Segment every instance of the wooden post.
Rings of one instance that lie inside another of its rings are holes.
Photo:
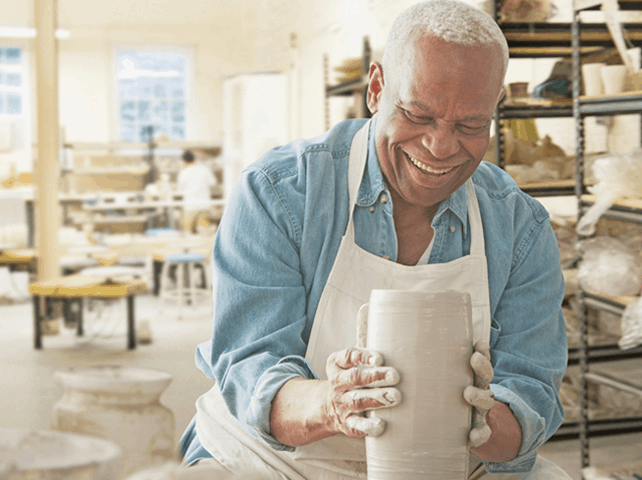
[[[55,33],[57,24],[57,0],[35,0],[36,38],[36,65],[37,87],[38,149],[37,162],[34,174],[37,188],[36,201],[38,256],[38,280],[48,280],[60,276],[58,230],[60,221],[59,217],[58,194],[60,172],[59,165],[58,55]]]

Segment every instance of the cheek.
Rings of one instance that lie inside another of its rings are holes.
[[[467,152],[477,161],[481,161],[487,150],[490,140],[488,136],[486,136],[479,138],[472,138],[462,141],[462,143]]]

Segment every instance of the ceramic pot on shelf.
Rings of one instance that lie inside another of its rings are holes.
[[[52,412],[52,429],[96,436],[111,440],[121,447],[123,454],[122,476],[126,476],[136,471],[176,459],[177,455],[174,439],[174,417],[172,411],[160,403],[160,396],[171,382],[171,374],[157,370],[113,365],[102,365],[79,369],[73,368],[55,373],[55,378],[63,390],[63,396],[54,406]]]

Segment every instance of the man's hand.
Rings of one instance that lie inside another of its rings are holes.
[[[379,418],[375,417],[370,418],[365,416],[364,411],[396,406],[401,400],[401,394],[399,390],[392,387],[400,381],[399,374],[395,368],[383,366],[383,358],[379,353],[356,347],[331,354],[326,365],[326,371],[330,385],[325,412],[331,423],[333,429],[350,437],[361,438],[367,436],[379,436],[385,429],[385,422]]]
[[[401,402],[401,395],[398,389],[391,387],[399,382],[399,374],[394,368],[382,366],[383,358],[379,353],[355,347],[331,354],[326,363],[327,380],[308,380],[300,378],[294,378],[283,385],[273,400],[270,417],[270,425],[271,433],[276,440],[286,445],[295,446],[305,445],[340,433],[357,438],[380,435],[385,430],[385,422],[377,418],[367,418],[363,411],[394,406]]]
[[[490,358],[489,347],[486,342],[478,341],[475,345],[474,352],[471,358],[470,363],[475,375],[474,386],[467,387],[464,391],[464,398],[473,408],[473,425],[469,434],[470,452],[486,462],[504,462],[514,459],[518,454],[522,439],[521,427],[507,404],[495,400],[489,386],[494,374]]]
[[[486,421],[486,414],[495,404],[494,396],[489,387],[489,385],[494,375],[493,367],[490,361],[490,348],[487,342],[479,340],[474,347],[474,352],[469,361],[474,373],[474,386],[468,386],[464,391],[464,398],[473,408],[472,428],[469,434],[469,439],[471,447],[478,447],[487,442],[491,435],[491,430]]]

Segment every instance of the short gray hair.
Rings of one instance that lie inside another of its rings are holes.
[[[403,11],[395,20],[392,26],[386,43],[382,60],[383,72],[399,71],[414,65],[414,48],[407,48],[420,38],[431,35],[456,44],[470,46],[496,46],[501,50],[503,61],[503,79],[507,69],[509,57],[508,45],[502,31],[494,20],[482,10],[460,0],[428,0],[416,4]]]

